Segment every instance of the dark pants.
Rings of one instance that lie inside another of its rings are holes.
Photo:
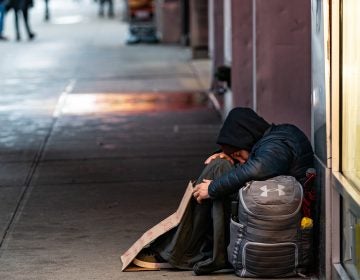
[[[2,36],[3,29],[4,25],[5,11],[5,5],[2,3],[0,3],[0,36]]]
[[[49,4],[49,0],[44,0],[45,4],[45,15],[44,17],[45,21],[51,20],[50,19],[50,15]]]
[[[106,2],[107,2],[109,7],[108,8],[108,15],[109,17],[113,17],[114,15],[114,13],[113,0],[100,0],[100,4],[99,13],[100,16],[104,16],[104,7]]]
[[[186,210],[180,225],[160,237],[150,246],[156,251],[167,261],[176,268],[188,270],[194,270],[196,274],[203,274],[226,268],[228,264],[226,248],[229,241],[229,225],[231,210],[231,198],[227,198],[222,200],[214,200],[208,199],[199,204],[192,198]],[[227,161],[222,159],[216,159],[206,166],[202,173],[196,182],[197,185],[204,179],[214,180],[230,170],[234,167]]]
[[[23,8],[25,9],[14,9],[15,17],[16,38],[18,40],[22,39],[21,38],[19,24],[19,14],[22,14],[23,16],[25,26],[29,39],[31,39],[34,35],[31,30],[29,22],[29,19],[28,8]]]

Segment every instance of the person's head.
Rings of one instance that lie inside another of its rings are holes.
[[[248,159],[250,154],[249,151],[242,149],[239,150],[238,148],[228,145],[224,144],[221,146],[222,151],[229,156],[237,161],[241,164],[245,163]]]
[[[247,160],[252,149],[256,142],[261,139],[264,133],[270,126],[264,119],[259,116],[250,108],[242,108],[238,107],[231,110],[225,120],[218,137],[217,142],[221,147],[224,153],[228,154],[235,159],[240,158],[239,162],[243,162]]]

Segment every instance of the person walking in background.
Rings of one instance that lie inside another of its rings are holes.
[[[99,0],[99,15],[100,17],[104,17],[104,8],[106,2],[108,5],[108,17],[112,18],[114,17],[114,13],[113,0]]]
[[[45,21],[49,21],[50,19],[50,15],[49,4],[49,0],[44,0],[45,4],[45,14],[44,19]]]
[[[21,39],[19,23],[19,16],[20,12],[23,15],[24,23],[28,37],[29,40],[33,40],[35,38],[35,34],[32,31],[29,22],[29,10],[34,4],[33,0],[10,0],[8,7],[9,10],[12,9],[14,10],[15,19],[16,39],[18,41],[22,40]]]
[[[6,10],[5,11],[6,6],[6,2],[8,1],[4,0],[0,0],[0,40],[7,40],[7,39],[4,35],[3,37],[4,21]]]

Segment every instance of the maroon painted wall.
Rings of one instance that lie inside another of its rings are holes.
[[[231,20],[232,28],[232,89],[234,106],[239,106],[252,107],[252,93],[253,89],[252,80],[253,75],[252,74],[253,69],[252,58],[253,49],[252,42],[252,0],[232,0],[231,4],[232,12],[232,22]]]
[[[176,44],[181,42],[182,30],[182,22],[183,18],[181,16],[181,0],[165,0],[163,1],[155,1],[156,12],[155,13],[156,19],[156,23],[157,31],[160,37],[162,43],[174,43]]]
[[[298,125],[309,137],[311,132],[311,16],[311,0],[256,0],[256,93],[254,106],[253,82],[253,0],[232,0],[233,59],[232,64],[233,95],[234,106],[248,106],[253,108],[268,121],[276,123],[292,123]]]
[[[208,56],[208,31],[209,33],[208,26],[208,0],[190,0],[190,45],[192,49],[193,54],[193,58],[200,58]]]
[[[214,28],[214,52],[213,67],[214,71],[218,66],[220,66],[224,64],[224,5],[223,0],[214,0],[213,4],[214,10],[213,8]]]

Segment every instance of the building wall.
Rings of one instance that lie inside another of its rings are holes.
[[[190,0],[190,44],[193,54],[193,58],[201,58],[208,57],[208,0]]]
[[[158,37],[162,43],[174,44],[178,44],[181,42],[182,30],[182,17],[180,16],[181,12],[181,0],[159,0],[155,2],[155,6],[156,10],[155,13],[157,33]]]
[[[310,0],[232,0],[232,30],[233,34],[232,53],[232,86],[234,106],[244,106],[251,107],[271,122],[278,123],[292,123],[298,125],[310,138],[311,132],[311,79],[310,10]]]
[[[252,0],[232,0],[231,4],[232,6],[232,66],[231,64],[232,72],[232,82],[233,102],[233,106],[238,106],[253,107],[253,100],[252,96],[253,90],[253,47],[252,24]]]
[[[218,66],[220,66],[224,64],[224,7],[223,0],[212,0],[213,2],[213,7],[214,29],[214,52],[213,67],[214,71]]]

